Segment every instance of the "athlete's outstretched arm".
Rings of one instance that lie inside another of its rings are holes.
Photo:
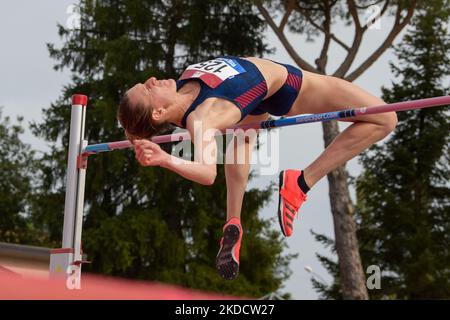
[[[204,185],[211,185],[214,183],[217,173],[216,167],[216,163],[212,164],[204,164],[199,162],[195,162],[186,160],[170,155],[169,154],[169,158],[160,166],[167,169],[168,169],[177,173],[185,178]]]
[[[217,174],[216,163],[217,165],[217,145],[213,134],[204,131],[199,134],[190,133],[194,137],[193,141],[195,146],[195,157],[194,161],[190,161],[179,158],[169,154],[160,148],[158,144],[148,140],[134,140],[136,158],[142,166],[159,166],[170,170],[177,173],[185,178],[204,185],[213,185]]]

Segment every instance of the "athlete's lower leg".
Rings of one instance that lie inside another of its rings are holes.
[[[386,120],[385,124],[379,124],[371,122],[355,122],[338,135],[316,160],[313,161],[309,166],[304,169],[304,178],[308,186],[312,188],[319,180],[338,167],[342,165],[388,135],[392,131],[395,126],[395,121],[393,117],[392,120]]]
[[[281,230],[285,236],[291,236],[294,228],[294,219],[297,215],[300,207],[307,199],[306,193],[323,177],[336,168],[356,156],[376,142],[388,135],[395,127],[397,122],[396,114],[394,112],[377,115],[358,116],[351,119],[354,123],[336,137],[316,160],[302,171],[296,170],[284,170],[280,173],[278,215]],[[364,107],[383,104],[383,101],[371,95],[353,84],[336,78],[306,73],[309,78],[308,87],[299,97],[301,102],[295,110],[301,113],[320,113],[336,111],[358,107]]]
[[[240,219],[243,198],[247,184],[250,165],[251,155],[256,136],[248,137],[240,136],[238,132],[236,139],[234,136],[227,149],[227,154],[225,166],[227,189],[227,222],[223,229],[223,236],[220,241],[220,248],[216,260],[216,269],[221,277],[228,280],[232,280],[237,277],[239,270],[239,254],[243,232]]]
[[[397,117],[395,112],[391,112],[382,114],[361,116],[342,121],[353,122],[353,124],[340,133],[316,160],[304,169],[304,178],[309,187],[311,187],[330,172],[361,153],[375,143],[388,135],[395,127],[397,123]],[[306,98],[303,107],[304,113],[319,113],[343,110],[358,107],[366,107],[384,104],[384,101],[374,96],[352,83],[333,77],[313,75],[321,83],[320,92],[315,99]]]
[[[231,141],[227,148],[227,157],[225,165],[225,171],[227,190],[227,221],[233,217],[240,219],[242,204],[246,188],[247,187],[251,156],[256,139],[255,135],[254,137],[236,137]],[[234,156],[230,156],[231,153]]]

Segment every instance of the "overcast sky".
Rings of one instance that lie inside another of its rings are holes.
[[[0,106],[3,106],[3,116],[12,116],[12,123],[17,115],[25,116],[25,122],[42,120],[42,108],[46,108],[59,96],[64,85],[69,83],[70,77],[69,71],[57,72],[53,70],[54,61],[49,58],[46,43],[61,44],[57,32],[57,23],[65,24],[70,17],[67,11],[69,5],[77,2],[72,0],[43,0],[37,1],[5,0],[0,2],[0,38],[2,42],[0,53]],[[330,284],[331,278],[315,257],[316,252],[331,255],[310,234],[311,229],[318,233],[323,233],[334,238],[333,224],[330,210],[327,181],[325,177],[308,193],[308,200],[302,207],[300,217],[294,224],[294,235],[286,239],[290,253],[299,253],[299,257],[290,264],[294,274],[286,284],[285,291],[291,292],[295,299],[316,299],[318,296],[312,288],[310,280],[311,275],[304,270],[304,266],[311,266],[314,271]],[[319,123],[280,129],[280,169],[305,167],[318,156],[323,149],[322,128]],[[385,54],[363,75],[355,83],[377,96],[382,85],[389,86],[392,79],[388,63],[393,57],[391,50]],[[390,21],[382,19],[380,29],[368,31],[357,59],[358,63],[379,44],[390,28]],[[295,49],[312,64],[320,49],[320,43],[314,44],[306,43],[304,37],[289,35]],[[272,47],[276,47],[276,54],[266,57],[286,63],[294,63],[270,29],[266,36]],[[36,150],[46,150],[46,143],[34,137],[27,131],[22,137],[24,141],[31,144]],[[276,218],[277,194],[274,194],[271,203],[260,212],[264,218]],[[265,187],[272,181],[277,181],[277,175],[256,177],[248,187]],[[330,62],[330,71],[340,62],[344,52],[333,46]],[[351,44],[352,33],[350,29],[340,28],[334,32]],[[355,159],[348,163],[348,169],[352,175],[358,175],[360,167]],[[274,219],[274,228],[278,228],[278,222]],[[242,220],[245,229],[245,211]],[[89,96],[89,92],[83,93]]]

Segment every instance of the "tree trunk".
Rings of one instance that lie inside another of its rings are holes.
[[[354,207],[349,194],[348,175],[344,164],[328,174],[330,204],[334,222],[335,238],[335,242],[339,263],[340,276],[343,299],[349,299],[368,300],[368,295],[366,285],[365,276],[360,258],[358,242],[356,235],[356,228],[354,218]],[[325,149],[339,133],[338,122],[323,122],[323,129]]]

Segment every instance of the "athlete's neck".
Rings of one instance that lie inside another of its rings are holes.
[[[191,105],[197,97],[200,91],[200,85],[194,81],[190,81],[183,86],[177,93],[176,97],[175,102],[171,107],[167,109],[167,117],[168,121],[177,125],[181,127],[182,118]]]

